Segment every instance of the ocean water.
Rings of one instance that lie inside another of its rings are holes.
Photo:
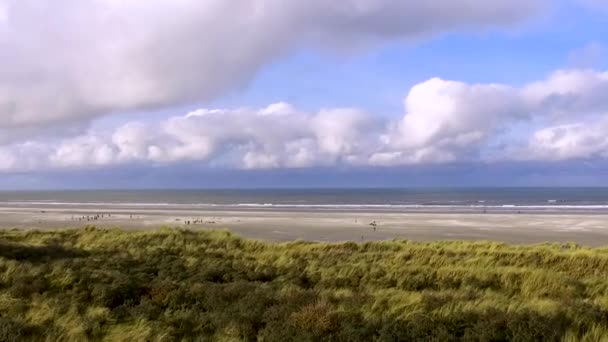
[[[50,206],[91,205],[132,206],[179,206],[265,208],[381,208],[406,209],[410,208],[494,209],[498,208],[509,209],[583,209],[608,211],[608,188],[418,188],[408,189],[266,189],[244,190],[94,190],[72,191],[36,191],[0,192],[0,206],[33,206],[37,205]]]

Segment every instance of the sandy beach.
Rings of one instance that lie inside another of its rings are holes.
[[[243,209],[227,208],[186,208],[99,206],[0,206],[0,229],[38,229],[79,228],[89,225],[107,228],[150,229],[166,226],[194,229],[229,229],[240,235],[251,238],[279,241],[302,239],[316,241],[340,241],[345,240],[360,241],[394,239],[425,240],[494,240],[515,243],[574,242],[589,246],[608,246],[608,215],[602,214],[568,213],[524,213],[510,212],[488,213],[439,211],[435,212],[364,210],[312,210],[248,208]]]

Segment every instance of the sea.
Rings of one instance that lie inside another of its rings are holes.
[[[409,188],[387,189],[236,189],[215,190],[185,189],[149,190],[77,190],[55,191],[0,191],[0,207],[48,207],[85,206],[176,208],[203,208],[257,210],[363,210],[414,211],[463,211],[488,212],[501,211],[516,212],[527,211],[554,212],[575,211],[601,213],[608,213],[608,188],[583,188],[567,187],[540,188],[527,187],[523,188]]]

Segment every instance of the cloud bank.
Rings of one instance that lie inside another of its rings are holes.
[[[466,0],[455,2],[451,0],[418,1],[408,0],[346,0],[337,2],[322,0],[296,1],[272,0],[179,0],[173,1],[93,0],[89,1],[71,0],[44,1],[28,0],[0,0],[0,143],[30,135],[39,128],[62,127],[68,122],[84,121],[115,112],[142,111],[171,105],[210,100],[246,85],[261,68],[299,48],[305,47],[328,50],[349,51],[388,40],[417,38],[457,30],[474,30],[513,26],[536,14],[547,0]]]
[[[142,1],[126,0],[60,0],[56,1],[0,0],[0,172],[102,168],[124,165],[168,165],[192,162],[209,167],[251,169],[302,168],[312,167],[421,165],[462,162],[549,161],[608,157],[608,72],[586,69],[557,70],[544,79],[517,87],[505,84],[476,84],[433,77],[412,87],[403,100],[403,111],[390,120],[357,108],[324,108],[308,112],[283,101],[261,108],[204,108],[159,120],[130,121],[107,129],[91,128],[90,123],[107,114],[141,112],[212,100],[247,86],[264,67],[302,48],[334,53],[355,53],[391,41],[410,41],[449,32],[504,29],[521,24],[547,7],[548,0],[437,0],[429,1],[395,0],[294,1],[274,0]],[[601,49],[593,46],[571,56],[574,66],[592,66]]]
[[[302,111],[287,103],[276,103],[260,109],[243,108],[231,109],[201,109],[155,122],[129,122],[110,131],[89,131],[84,134],[64,139],[30,140],[0,146],[0,170],[8,171],[81,168],[146,163],[160,165],[194,161],[208,166],[252,169],[317,167],[322,166],[387,166],[444,163],[461,161],[480,162],[514,160],[560,160],[608,156],[608,73],[590,70],[558,70],[545,79],[519,87],[497,84],[471,84],[434,78],[413,86],[404,100],[404,112],[401,119],[387,120],[355,108],[332,108],[311,112]],[[497,138],[509,135],[515,125],[526,127],[528,134],[511,141],[505,146],[496,145]]]

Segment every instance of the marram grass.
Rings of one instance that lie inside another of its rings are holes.
[[[101,230],[89,227],[81,230],[47,231],[0,231],[0,341],[259,341],[501,341],[608,341],[608,249],[590,249],[571,244],[549,244],[526,246],[489,242],[443,242],[417,243],[406,241],[326,243],[301,242],[274,243],[243,239],[225,231],[191,231],[172,229],[145,231]]]

